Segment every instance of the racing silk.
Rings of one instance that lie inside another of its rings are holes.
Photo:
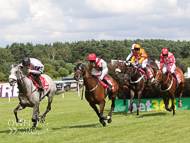
[[[42,74],[44,69],[44,65],[40,62],[42,61],[38,61],[40,60],[34,58],[30,58],[30,65],[29,69],[31,70],[31,73],[36,74]],[[23,63],[19,64],[19,67],[23,68],[24,66],[21,64]]]
[[[163,67],[163,64],[167,66],[169,66],[168,71],[170,71],[173,65],[173,63],[174,65],[176,61],[174,56],[170,51],[168,54],[168,57],[166,58],[165,59],[161,53],[160,60],[160,69],[164,68]]]
[[[138,55],[134,49],[132,60],[131,58],[131,62],[132,64],[135,60],[136,59],[138,63],[142,63],[142,61],[148,58],[147,54],[146,54],[145,50],[140,48],[140,51]]]
[[[88,71],[91,72],[93,68],[95,68],[97,72],[96,72],[91,73],[96,76],[101,76],[102,75],[102,71],[107,68],[107,64],[104,60],[100,58],[96,58],[96,60],[95,67],[94,67],[89,64],[89,68]]]
[[[126,61],[128,61],[133,55],[133,49],[130,54],[127,56]]]

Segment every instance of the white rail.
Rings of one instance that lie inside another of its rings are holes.
[[[62,81],[53,81],[56,83],[63,83],[62,90],[64,91],[64,86],[66,82],[78,82],[75,80],[66,80]],[[82,82],[83,82],[83,80],[79,80],[78,83],[77,87],[78,86],[77,90],[78,88],[78,97],[80,97],[80,92],[79,83]],[[64,92],[62,94],[62,98],[64,98]]]

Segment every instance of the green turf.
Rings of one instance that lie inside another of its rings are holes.
[[[68,93],[65,93],[65,98],[63,99],[61,95],[55,96],[52,105],[52,110],[47,114],[46,118],[46,122],[43,124],[39,123],[36,130],[31,131],[30,128],[32,124],[31,120],[33,111],[32,108],[27,108],[21,111],[18,111],[18,116],[26,121],[21,124],[15,122],[15,118],[13,113],[13,109],[17,106],[18,102],[18,98],[11,98],[11,102],[9,103],[7,98],[0,99],[0,120],[1,118],[0,127],[0,142],[21,142],[25,143],[40,142],[50,142],[54,143],[59,142],[71,142],[90,143],[88,142],[97,143],[101,142],[105,143],[107,142],[120,143],[131,142],[135,143],[140,142],[140,143],[155,142],[190,142],[190,110],[177,110],[175,116],[172,115],[172,112],[165,111],[161,111],[141,112],[139,116],[137,116],[135,111],[131,114],[126,114],[126,112],[114,112],[112,118],[112,124],[107,124],[104,128],[99,122],[99,120],[95,112],[91,108],[86,100],[81,100],[78,96],[77,92],[72,92]],[[40,114],[44,113],[47,105],[47,101],[45,98],[40,105]],[[110,109],[111,102],[106,98],[106,105],[104,113],[104,116],[107,115]],[[15,130],[11,133],[12,129],[17,129],[19,131],[15,133]]]

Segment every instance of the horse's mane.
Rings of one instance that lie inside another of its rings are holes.
[[[181,64],[176,64],[176,66],[180,68],[182,70],[183,74],[187,71],[185,67]]]

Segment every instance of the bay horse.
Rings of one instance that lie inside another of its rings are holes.
[[[130,85],[129,87],[131,96],[130,101],[129,109],[128,109],[127,113],[130,114],[132,113],[132,109],[134,97],[137,93],[138,97],[137,106],[137,115],[139,115],[140,102],[142,95],[143,91],[147,86],[154,77],[155,79],[156,73],[157,69],[158,71],[158,66],[154,60],[155,59],[149,59],[147,65],[147,66],[151,71],[153,75],[153,77],[147,81],[145,82],[143,79],[144,75],[141,74],[139,69],[137,67],[130,63],[126,63],[126,67],[124,72],[124,76],[123,78],[124,82],[128,82],[129,80]]]
[[[23,119],[19,119],[17,115],[17,111],[20,110],[24,109],[27,107],[32,107],[33,109],[33,113],[32,120],[33,124],[32,129],[36,129],[36,125],[40,118],[41,116],[41,123],[44,123],[46,114],[51,110],[51,104],[53,100],[54,95],[57,94],[63,93],[63,90],[61,90],[57,91],[57,89],[55,83],[50,76],[43,74],[40,76],[44,77],[49,84],[49,87],[42,92],[38,92],[37,88],[36,87],[30,79],[20,70],[19,66],[14,67],[12,64],[12,70],[11,68],[9,79],[9,83],[11,86],[15,86],[15,83],[17,83],[19,91],[19,96],[18,94],[19,101],[20,101],[18,105],[14,110],[15,118],[16,118],[16,122],[22,123],[24,121]],[[40,101],[46,96],[48,97],[48,105],[46,110],[44,114],[43,115],[39,115],[39,105]]]
[[[175,95],[176,88],[179,87],[180,94],[178,102],[178,107],[181,107],[182,105],[181,100],[182,96],[185,83],[185,78],[183,72],[180,68],[176,66],[176,67],[175,71],[179,74],[181,79],[181,84],[180,82],[177,86],[176,83],[171,75],[171,73],[163,74],[164,73],[160,70],[157,70],[156,76],[154,81],[155,85],[160,85],[160,88],[161,94],[163,98],[165,105],[165,109],[168,111],[172,111],[173,109],[173,115],[175,115],[175,107],[174,103]],[[172,101],[172,106],[170,108],[168,107],[169,99],[170,97]]]
[[[123,76],[126,66],[126,65],[124,61],[121,61],[121,63],[118,59],[117,64],[115,71],[115,75],[119,77],[122,73]],[[130,83],[128,79],[127,82],[124,83],[123,87],[125,92],[123,98],[124,104],[122,105],[126,106],[126,95],[129,91],[129,89]]]
[[[112,112],[114,109],[115,105],[115,101],[118,89],[119,89],[119,85],[118,84],[111,76],[107,75],[106,75],[112,82],[114,86],[114,89],[109,92],[109,99],[113,100],[112,101],[110,113],[106,116],[104,118],[103,113],[105,105],[105,98],[106,98],[108,94],[106,89],[100,83],[97,78],[93,76],[89,73],[85,64],[85,60],[82,61],[84,62],[80,62],[78,59],[78,63],[77,66],[73,69],[75,70],[74,79],[78,81],[79,81],[80,78],[83,78],[84,84],[86,88],[85,93],[85,97],[89,104],[94,110],[99,118],[100,123],[104,126],[106,125],[105,121],[103,120],[108,120],[108,124],[112,122],[111,115],[112,117]],[[96,104],[98,104],[100,108],[100,112],[99,112],[97,107]]]

